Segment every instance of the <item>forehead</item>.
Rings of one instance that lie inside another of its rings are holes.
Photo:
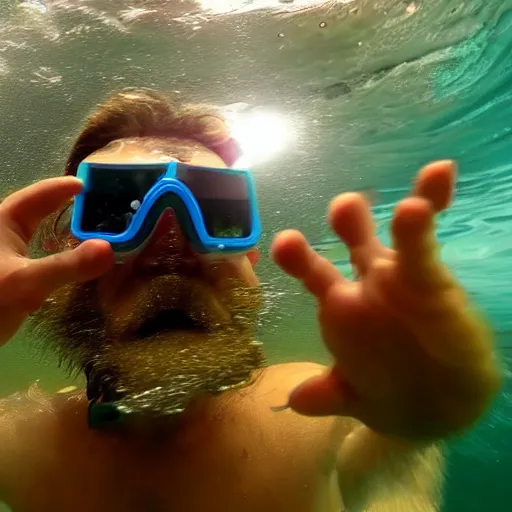
[[[149,149],[136,142],[126,141],[119,141],[108,148],[104,148],[88,156],[85,161],[91,163],[110,163],[114,164],[147,163],[159,163],[179,160],[193,165],[220,168],[225,168],[226,164],[217,154],[205,147],[186,149],[181,156],[178,150],[176,154],[179,158],[170,155],[163,150],[153,149]]]

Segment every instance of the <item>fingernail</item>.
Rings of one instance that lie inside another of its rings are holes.
[[[271,406],[270,408],[272,412],[281,412],[286,410],[290,408],[290,405],[288,404],[284,404],[286,405],[276,406]]]

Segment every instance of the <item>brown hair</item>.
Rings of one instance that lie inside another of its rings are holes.
[[[80,162],[93,153],[120,139],[137,139],[144,145],[171,152],[184,147],[203,145],[216,153],[225,161],[226,165],[231,166],[240,155],[238,145],[230,137],[228,129],[220,114],[212,107],[199,105],[187,105],[181,106],[164,95],[148,89],[126,89],[113,95],[97,108],[88,118],[83,129],[74,144],[66,164],[65,173],[75,175]]]

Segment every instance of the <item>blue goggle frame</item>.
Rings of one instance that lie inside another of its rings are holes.
[[[214,168],[184,164],[180,162],[173,161],[164,163],[128,164],[94,163],[81,162],[77,170],[77,177],[84,182],[83,190],[74,199],[71,222],[71,232],[78,240],[101,239],[109,242],[116,253],[129,253],[140,249],[150,237],[162,212],[171,207],[175,212],[183,232],[195,250],[202,253],[232,253],[248,251],[257,244],[261,236],[261,225],[254,181],[250,171],[243,169]],[[92,169],[95,173],[104,169],[106,179],[110,170],[122,171],[136,171],[153,170],[161,168],[162,173],[144,196],[127,229],[121,233],[94,231],[86,231],[82,229],[87,194],[93,189],[91,181]],[[214,237],[208,233],[202,211],[197,199],[191,189],[177,177],[180,169],[207,171],[240,177],[245,181],[250,221],[248,233],[245,237]]]

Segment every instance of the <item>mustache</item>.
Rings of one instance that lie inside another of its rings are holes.
[[[155,277],[137,293],[133,306],[125,313],[111,319],[112,333],[122,337],[127,334],[132,334],[139,329],[146,320],[165,310],[179,310],[185,313],[198,324],[205,327],[212,327],[230,324],[231,316],[228,310],[207,284],[198,279],[185,278],[177,274]]]
[[[250,320],[254,321],[254,312],[259,310],[261,303],[261,287],[248,288],[235,279],[224,281],[222,291],[215,288],[203,279],[197,278],[185,277],[179,274],[167,274],[154,277],[136,293],[132,307],[127,310],[108,319],[109,329],[112,335],[122,338],[133,336],[147,320],[162,312],[174,310],[186,314],[193,322],[206,330],[211,331],[237,325],[242,326]]]

